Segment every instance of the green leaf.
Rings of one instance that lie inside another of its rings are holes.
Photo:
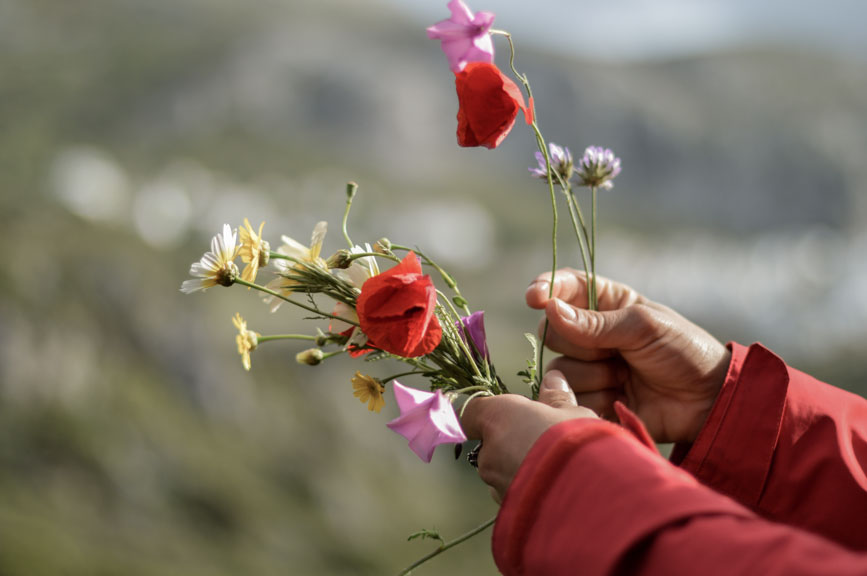
[[[410,535],[407,539],[407,541],[411,541],[415,539],[430,539],[439,541],[441,545],[446,544],[444,540],[436,529],[433,530],[423,529],[419,531]]]
[[[532,349],[532,354],[531,359],[527,361],[527,369],[518,372],[517,375],[522,376],[525,383],[532,386],[535,385],[537,372],[538,344],[536,337],[530,333],[525,333],[524,336],[530,342]]]

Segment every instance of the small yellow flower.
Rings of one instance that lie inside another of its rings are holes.
[[[354,377],[350,378],[354,391],[354,396],[358,398],[363,403],[368,402],[368,410],[379,413],[385,404],[383,395],[385,388],[380,381],[370,376],[364,375],[357,371]]]
[[[315,225],[312,235],[310,248],[283,234],[282,239],[283,244],[277,249],[279,253],[293,258],[298,261],[327,270],[328,268],[326,261],[320,256],[327,229],[327,222],[321,221]],[[295,281],[285,277],[300,266],[297,262],[283,259],[276,259],[275,264],[279,275],[266,284],[266,288],[280,293],[291,292],[292,287],[296,285]],[[263,299],[270,306],[271,312],[275,312],[281,305],[283,301],[273,296],[268,296]]]
[[[236,244],[237,237],[228,224],[224,224],[222,232],[214,237],[211,242],[211,250],[205,253],[199,262],[193,263],[190,269],[190,274],[195,278],[184,281],[181,287],[182,293],[190,293],[209,288],[216,285],[231,286],[235,281],[238,275],[238,269],[233,260],[237,257],[239,248]]]
[[[303,245],[288,236],[282,236],[283,244],[279,250],[282,253],[297,259],[322,268],[327,270],[327,265],[324,259],[321,258],[321,252],[327,230],[327,222],[321,221],[316,224],[312,234],[311,243],[309,247]]]
[[[240,255],[242,262],[248,263],[242,273],[241,278],[249,282],[255,281],[258,269],[267,265],[269,261],[270,253],[270,244],[262,238],[262,232],[265,222],[263,221],[260,225],[258,233],[254,232],[249,221],[246,217],[244,220],[244,227],[239,228],[239,233],[241,242]]]
[[[246,322],[237,312],[232,319],[234,326],[238,329],[239,333],[236,337],[238,352],[241,356],[243,365],[245,370],[249,371],[251,367],[250,352],[256,349],[258,345],[258,337],[261,335],[247,329]]]

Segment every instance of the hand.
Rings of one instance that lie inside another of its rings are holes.
[[[496,501],[501,502],[521,464],[535,441],[550,427],[562,421],[577,418],[598,418],[592,410],[578,406],[573,392],[563,375],[556,371],[549,371],[544,377],[540,387],[539,402],[534,402],[523,396],[512,394],[472,399],[466,407],[461,422],[463,430],[470,439],[482,439],[483,445],[478,458],[478,469],[481,479],[491,486]]]
[[[526,301],[530,307],[545,310],[549,325],[546,340],[547,348],[565,355],[552,361],[547,368],[561,371],[567,378],[581,405],[589,407],[605,418],[614,419],[613,403],[619,399],[638,415],[656,442],[692,442],[702,427],[724,381],[731,358],[730,350],[708,333],[670,309],[647,299],[628,287],[604,278],[597,278],[599,311],[587,311],[587,285],[585,273],[564,268],[557,272],[552,295],[549,299],[550,274],[542,274],[527,288]],[[540,337],[544,328],[544,319],[540,326]]]

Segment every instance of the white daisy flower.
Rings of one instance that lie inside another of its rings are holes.
[[[199,262],[193,263],[190,269],[190,274],[196,278],[184,281],[180,289],[183,293],[187,294],[201,290],[205,290],[215,285],[231,286],[238,276],[238,269],[233,261],[237,255],[240,248],[237,244],[237,232],[233,232],[229,224],[224,224],[222,232],[214,237],[211,242],[211,250],[205,253]]]

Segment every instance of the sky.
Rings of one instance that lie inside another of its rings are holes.
[[[546,48],[572,55],[619,60],[636,60],[666,58],[746,46],[780,46],[837,53],[867,61],[867,3],[862,0],[825,0],[821,2],[797,0],[610,0],[606,2],[576,0],[464,0],[473,11],[488,10],[498,15],[493,26],[510,31],[517,40],[523,39]],[[447,0],[388,0],[427,24],[448,17]]]

